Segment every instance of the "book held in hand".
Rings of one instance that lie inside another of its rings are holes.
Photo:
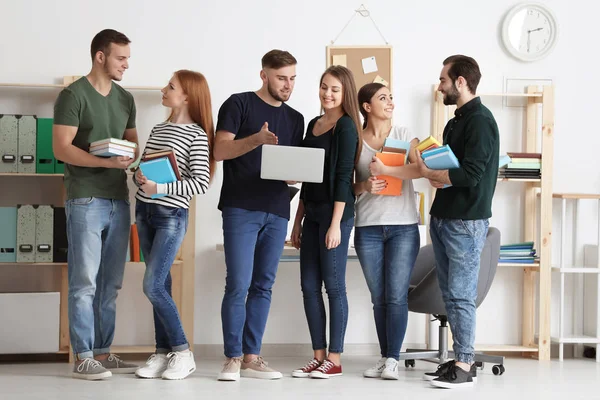
[[[402,179],[395,177],[386,175],[377,176],[378,179],[385,180],[388,186],[376,194],[380,195],[399,196],[402,194]],[[380,153],[376,153],[375,155],[384,165],[393,167],[402,166],[405,164],[405,159],[406,155],[402,153],[390,153],[382,152]]]
[[[442,170],[459,168],[460,164],[458,160],[448,145],[443,146],[426,151],[421,154],[423,160],[427,167],[434,170]],[[446,188],[452,186],[447,184],[442,188]]]
[[[89,148],[90,154],[101,157],[124,156],[134,158],[137,144],[129,141],[111,138],[91,142]]]
[[[171,163],[167,157],[162,157],[140,162],[139,167],[146,178],[159,184],[170,183],[177,181],[177,177]],[[156,198],[166,196],[166,194],[152,194],[151,198]]]
[[[148,152],[142,157],[141,162],[148,161],[160,158],[164,158],[166,157],[169,161],[177,179],[177,180],[181,180],[181,178],[177,163],[176,156],[174,150],[170,149],[162,150]]]

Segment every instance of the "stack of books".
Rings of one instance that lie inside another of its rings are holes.
[[[380,159],[385,166],[401,166],[405,165],[407,154],[410,150],[410,143],[402,140],[388,138],[385,141],[381,152],[376,153],[376,157]],[[402,193],[402,180],[393,176],[383,175],[382,176],[378,176],[378,178],[386,181],[387,187],[378,193],[379,195],[400,196]]]
[[[436,148],[441,146],[441,145],[438,140],[436,140],[433,136],[429,136],[429,137],[421,141],[416,147],[417,150],[422,153],[428,150]]]
[[[442,170],[459,168],[460,164],[458,160],[451,149],[447,144],[443,146],[434,148],[424,151],[421,155],[425,164],[426,164],[428,168],[435,170]],[[443,188],[451,186],[446,184]]]
[[[541,179],[541,153],[506,153],[510,160],[508,163],[504,162],[504,165],[500,165],[498,178],[527,179]]]
[[[505,245],[501,245],[500,250],[499,263],[509,263],[528,264],[532,264],[536,262],[538,258],[536,256],[536,251],[534,248],[534,242],[524,242],[522,243],[517,243]]]
[[[181,179],[180,173],[178,169],[175,153],[172,149],[157,151],[145,154],[140,163],[139,167],[146,178],[157,183],[171,183]],[[166,194],[155,194],[150,197],[155,198],[166,196]]]
[[[122,156],[126,156],[131,158],[135,158],[135,152],[137,147],[136,143],[131,142],[124,140],[117,139],[113,138],[108,138],[110,139],[106,139],[93,142],[90,144],[89,151],[92,155],[103,157]]]

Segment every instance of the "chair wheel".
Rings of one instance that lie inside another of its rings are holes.
[[[503,365],[494,365],[492,369],[493,374],[496,375],[503,375],[505,371],[505,369]]]
[[[415,365],[415,360],[405,360],[405,367],[408,368],[413,367],[414,369]]]
[[[478,369],[483,370],[484,368],[484,363],[479,361],[476,361],[475,364]]]

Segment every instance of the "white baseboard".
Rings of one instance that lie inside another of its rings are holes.
[[[263,344],[261,354],[264,358],[281,357],[297,357],[304,358],[312,355],[312,348],[311,344]],[[378,357],[380,352],[378,344],[345,344],[344,353],[345,356],[367,356]],[[194,356],[208,358],[223,358],[223,344],[194,344]],[[415,348],[419,349],[425,346],[422,344],[407,344],[402,348]]]

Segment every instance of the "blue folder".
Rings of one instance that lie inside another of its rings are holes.
[[[170,162],[167,157],[162,158],[158,158],[153,160],[141,162],[139,166],[143,173],[146,178],[153,181],[157,183],[168,183],[175,182],[177,179]],[[155,198],[166,196],[166,194],[155,194],[150,197]]]

